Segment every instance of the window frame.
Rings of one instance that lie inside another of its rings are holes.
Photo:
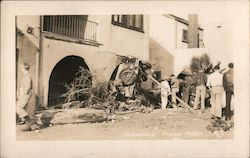
[[[182,29],[182,42],[187,43],[188,43],[188,30],[186,29]],[[186,38],[185,40],[184,32],[186,32]]]
[[[134,18],[133,21],[134,19],[134,25],[136,25],[136,15],[124,15],[118,14],[120,15],[116,14],[118,15],[112,15],[112,20],[111,18],[112,22],[110,22],[114,25],[122,27],[136,31],[143,33],[144,33],[144,27],[143,22],[144,24],[144,17],[143,15],[139,15],[141,16],[141,27],[137,27],[133,26],[130,25],[131,16],[135,17]],[[120,18],[123,17],[121,16],[126,17],[125,23],[121,22],[123,21],[120,22]],[[113,17],[117,16],[117,21],[115,21],[115,18]]]

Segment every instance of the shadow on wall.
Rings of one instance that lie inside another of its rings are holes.
[[[154,39],[150,37],[149,46],[149,58],[151,65],[152,63],[153,69],[154,70],[160,72],[162,77],[168,77],[172,74],[174,73],[174,59],[175,57],[159,43],[154,40]]]
[[[39,99],[36,93],[35,92],[37,87],[36,82],[37,78],[36,73],[36,67],[37,63],[36,56],[38,52],[38,49],[34,43],[24,34],[23,34],[21,30],[17,29],[16,32],[16,97],[18,98],[20,94],[20,86],[23,75],[21,72],[21,67],[24,63],[28,63],[30,66],[29,74],[30,74],[32,81],[32,87],[31,96],[25,108],[30,115],[34,114],[40,107],[39,104]]]

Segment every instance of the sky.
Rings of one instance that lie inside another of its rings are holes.
[[[222,2],[224,3],[219,3],[214,5],[210,8],[210,12],[209,10],[203,6],[199,8],[201,9],[197,12],[198,16],[198,22],[200,25],[204,30],[204,39],[205,47],[208,49],[210,57],[213,63],[217,63],[219,60],[221,63],[222,68],[227,66],[229,62],[233,62],[233,44],[232,40],[233,30],[231,18],[232,17],[234,13],[232,10],[233,5],[232,7],[229,3],[231,2]],[[177,13],[177,16],[179,16],[187,20],[188,20],[188,13]]]

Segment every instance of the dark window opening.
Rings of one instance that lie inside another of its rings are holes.
[[[112,24],[116,25],[130,29],[138,31],[143,32],[143,15],[112,15]]]
[[[182,31],[182,42],[188,43],[188,30],[184,29]]]

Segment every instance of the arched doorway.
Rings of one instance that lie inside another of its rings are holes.
[[[78,56],[68,56],[64,58],[57,63],[52,71],[51,76],[50,74],[49,84],[48,101],[48,105],[51,106],[56,105],[62,102],[62,100],[61,95],[65,93],[66,92],[66,88],[65,85],[70,83],[74,80],[75,76],[75,75],[78,71],[80,65],[81,66],[89,70],[89,69],[83,58],[82,58]]]

